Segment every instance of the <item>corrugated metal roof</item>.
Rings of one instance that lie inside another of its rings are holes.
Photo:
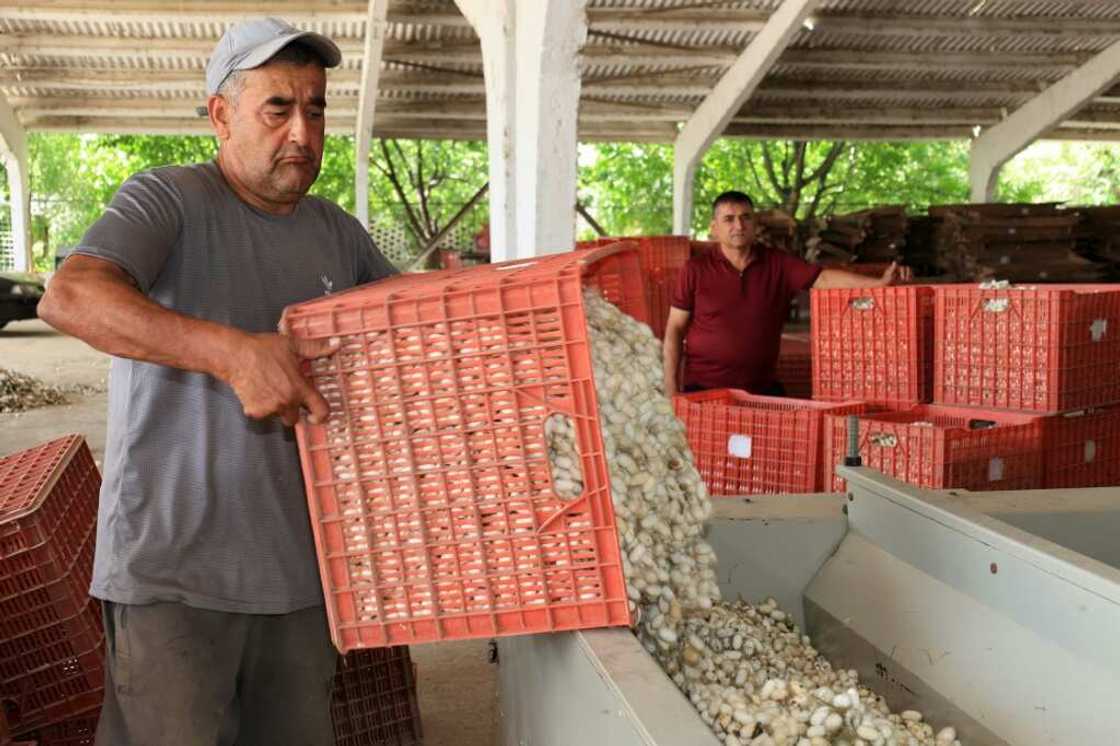
[[[1120,38],[1120,0],[822,0],[807,29],[800,31],[729,129],[730,134],[759,135],[800,126],[812,134],[857,132],[866,137],[937,133],[960,136],[959,121],[1001,118]],[[367,5],[365,0],[197,0],[191,3],[127,0],[107,4],[86,0],[52,0],[50,4],[0,3],[0,89],[27,128],[115,131],[206,131],[206,122],[193,112],[205,100],[202,73],[209,52],[229,22],[248,15],[273,14],[333,37],[344,50],[344,65],[329,74],[330,122],[334,131],[352,132],[357,108]],[[781,0],[748,0],[714,3],[691,0],[589,0],[589,34],[580,66],[584,84],[581,134],[588,140],[632,131],[636,139],[672,137],[675,122],[688,118]],[[451,0],[393,0],[390,5],[375,131],[483,137],[485,108],[481,55],[475,33]],[[1080,132],[1120,138],[1120,107],[1096,103],[1074,118]]]

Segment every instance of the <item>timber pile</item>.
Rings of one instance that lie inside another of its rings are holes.
[[[799,254],[798,229],[798,222],[782,210],[771,210],[759,211],[756,215],[757,234],[758,240],[768,246],[795,254]]]
[[[1114,276],[1120,264],[1120,205],[1075,208],[1080,218],[1080,224],[1077,240],[1078,250],[1081,255],[1110,265]]]
[[[1018,283],[1043,281],[1098,282],[1106,277],[1108,268],[1105,264],[1077,254],[1080,218],[1076,211],[1062,210],[1051,203],[1035,205],[975,204],[930,207],[929,213],[934,222],[933,239],[938,267],[948,274],[965,281],[1000,279]]]
[[[834,215],[824,219],[810,244],[817,258],[823,262],[859,263],[888,263],[901,258],[907,241],[908,220],[904,206],[885,206],[843,215]]]

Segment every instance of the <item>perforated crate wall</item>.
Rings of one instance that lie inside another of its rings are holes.
[[[1120,485],[1120,406],[1111,406],[1052,415],[1045,419],[1044,488],[1061,488],[1096,487]]]
[[[814,290],[810,292],[813,384],[813,398],[836,401],[860,400],[904,405],[930,401],[931,391],[933,332],[933,290],[925,285],[900,287]]]
[[[936,288],[936,333],[933,399],[938,403],[1048,412],[1057,412],[1120,403],[1120,285],[1072,285],[1028,286],[987,290],[974,285],[955,285]]]
[[[775,375],[784,388],[784,395],[791,398],[807,399],[812,397],[812,367],[811,342],[808,334],[789,333],[782,335]]]
[[[60,722],[38,728],[25,735],[26,739],[37,746],[93,746],[100,712],[99,706],[76,715],[72,716]]]
[[[629,616],[592,373],[583,297],[584,286],[593,286],[635,318],[647,318],[635,251],[608,248],[465,269],[393,278],[294,307],[287,312],[295,335],[316,338],[341,337],[340,352],[313,365],[313,381],[331,405],[331,419],[323,426],[299,425],[297,432],[332,636],[342,653],[355,648],[629,624]],[[554,491],[544,431],[545,420],[553,415],[571,418],[576,434],[585,491],[578,498],[566,501]]]
[[[817,492],[821,487],[823,478],[821,428],[824,413],[859,413],[866,409],[861,403],[834,403],[752,395],[742,391],[721,389],[674,396],[674,410],[685,425],[688,439],[697,468],[713,496],[730,496],[761,493],[772,494]]]
[[[407,746],[421,743],[422,731],[413,667],[406,647],[398,647],[354,651],[340,657],[337,665],[331,704],[336,746]]]
[[[900,410],[859,415],[859,447],[863,465],[910,484],[933,489],[961,488],[975,491],[1037,489],[1043,485],[1043,418],[1035,414],[925,405]],[[835,475],[835,465],[842,461],[847,449],[847,417],[828,415],[825,424],[825,462],[831,476],[825,487],[832,492],[844,491],[844,480]]]
[[[637,245],[642,279],[645,290],[651,330],[658,339],[662,339],[669,314],[671,296],[680,271],[691,257],[691,243],[687,236],[671,236],[650,236],[603,238],[579,243],[576,248],[583,249],[603,248],[619,243]]]
[[[0,459],[0,698],[15,736],[31,728],[60,721],[100,703],[103,681],[103,635],[99,603],[88,596],[93,556],[100,477],[90,451],[80,436],[72,435]]]

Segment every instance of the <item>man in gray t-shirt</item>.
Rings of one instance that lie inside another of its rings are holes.
[[[105,601],[107,686],[97,744],[323,744],[331,742],[328,698],[336,657],[330,645],[296,445],[291,427],[304,409],[313,422],[327,416],[327,404],[301,373],[301,361],[331,353],[330,345],[300,341],[275,333],[284,306],[393,274],[361,225],[332,203],[306,195],[320,169],[324,138],[325,68],[339,64],[338,47],[321,35],[303,33],[274,18],[233,25],[219,42],[207,68],[208,112],[220,142],[215,162],[157,169],[129,178],[54,278],[39,310],[48,323],[112,355],[108,434],[91,594]]]

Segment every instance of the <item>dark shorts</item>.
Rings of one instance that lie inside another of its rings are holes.
[[[176,603],[129,605],[102,602],[106,636],[106,678],[105,697],[96,738],[96,746],[276,746],[321,746],[334,742],[329,700],[338,655],[330,642],[324,607],[314,607],[282,615],[249,615],[198,609]]]

